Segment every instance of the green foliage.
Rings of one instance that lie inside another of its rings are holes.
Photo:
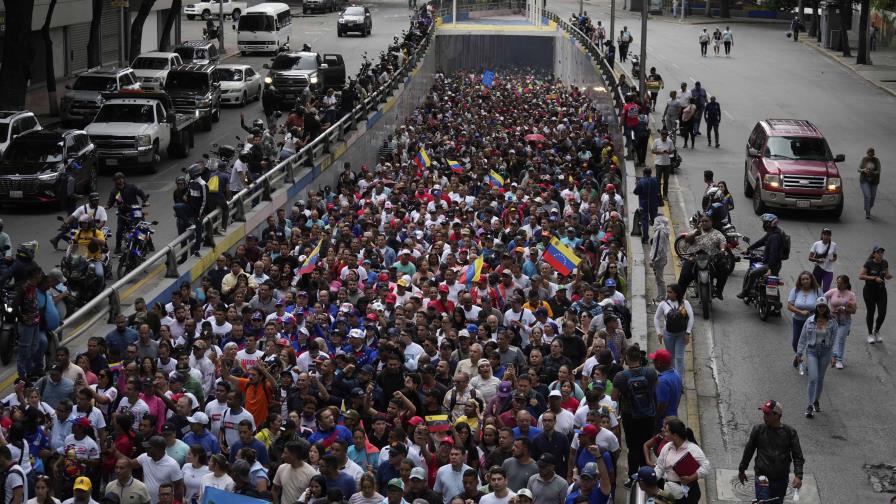
[[[765,3],[765,7],[769,10],[786,12],[790,12],[797,8],[798,4],[798,0],[769,0]]]

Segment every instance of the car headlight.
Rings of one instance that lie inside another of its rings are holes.
[[[841,178],[837,177],[829,177],[827,185],[827,190],[831,192],[836,192],[840,190],[841,186]]]
[[[264,78],[264,83],[267,85],[271,85],[273,81],[271,77],[269,76],[268,76]]]
[[[313,84],[317,84],[318,82],[318,77],[316,76],[314,76],[310,78],[310,82]]]
[[[143,135],[138,135],[136,138],[137,145],[140,147],[147,147],[152,145],[152,139],[151,135],[145,134]]]
[[[59,173],[54,171],[55,172],[47,173],[38,176],[38,180],[42,182],[54,182],[58,179],[59,175]]]
[[[345,19],[340,18],[338,21],[338,23],[343,24],[346,22]]]
[[[197,99],[197,106],[202,107],[209,107],[211,103],[210,100],[206,99]]]
[[[769,187],[774,188],[781,188],[781,176],[773,174],[768,174],[763,177],[764,184]]]
[[[101,105],[104,101],[103,97],[100,95],[98,95],[95,99],[94,101],[99,105]]]

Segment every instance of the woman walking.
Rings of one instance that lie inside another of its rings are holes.
[[[685,346],[689,343],[694,319],[692,307],[686,299],[678,284],[670,284],[666,290],[666,299],[657,305],[654,320],[654,325],[659,342],[672,354],[675,369],[683,378],[685,369],[684,362]]]
[[[881,167],[880,160],[876,157],[874,148],[868,148],[866,155],[861,161],[859,166],[860,180],[860,187],[863,193],[865,216],[866,219],[870,219],[870,211],[874,204],[877,190],[880,180]]]
[[[792,347],[795,352],[798,346],[798,342],[804,325],[814,309],[816,300],[823,295],[814,277],[808,271],[803,271],[798,276],[795,287],[791,289],[788,297],[787,310],[792,313]],[[803,368],[799,367],[802,373]]]
[[[710,464],[707,457],[699,446],[688,439],[688,430],[684,423],[678,418],[669,418],[663,426],[663,432],[669,441],[661,449],[656,461],[655,470],[657,477],[665,479],[666,484],[674,483],[688,488],[686,497],[676,502],[695,504],[699,502],[701,495],[701,491],[698,480],[709,476]],[[686,459],[687,463],[680,463]]]
[[[712,44],[714,53],[717,58],[720,54],[720,47],[722,36],[721,30],[717,27],[712,35]]]
[[[838,326],[836,320],[832,318],[826,298],[820,296],[816,301],[813,313],[806,321],[801,333],[793,363],[795,367],[802,362],[802,353],[805,352],[807,356],[807,361],[806,365],[809,377],[807,389],[808,403],[805,415],[808,418],[813,418],[813,412],[820,412],[819,399],[822,392],[825,374],[832,356],[834,342]]]
[[[832,360],[832,365],[839,369],[844,369],[843,359],[846,339],[849,334],[851,327],[851,316],[856,312],[857,306],[855,294],[851,290],[851,285],[849,277],[845,275],[838,275],[836,283],[836,288],[828,291],[825,294],[831,312],[836,319],[838,324],[838,329],[834,344],[834,348]]]
[[[814,262],[815,266],[812,272],[813,276],[821,287],[822,291],[827,292],[830,288],[833,277],[833,263],[837,261],[837,255],[838,249],[836,243],[832,242],[832,233],[830,228],[824,228],[821,233],[821,239],[813,244],[810,248],[809,261]]]
[[[875,245],[870,256],[860,271],[859,279],[865,281],[865,285],[863,289],[863,296],[866,306],[866,322],[868,330],[867,343],[872,344],[883,342],[879,332],[886,316],[887,300],[886,281],[892,278],[887,262],[883,257],[885,250],[881,245]],[[876,325],[874,318],[876,311],[878,315]]]

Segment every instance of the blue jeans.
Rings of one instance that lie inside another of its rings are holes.
[[[805,324],[806,320],[799,320],[793,317],[792,322],[792,347],[794,352],[796,352],[798,343],[802,330],[802,329]]]
[[[45,356],[48,346],[48,336],[47,332],[43,330],[39,330],[38,337],[36,357],[33,363],[32,372],[47,371],[43,369],[45,360]]]
[[[810,406],[820,398],[823,388],[825,374],[830,365],[833,350],[832,346],[827,347],[818,345],[807,349],[807,369],[809,379],[807,389],[808,405]]]
[[[864,204],[864,208],[866,215],[870,213],[870,210],[874,205],[878,185],[865,182],[861,182],[860,187],[863,194]]]
[[[788,479],[769,479],[769,483],[768,486],[759,486],[758,474],[754,480],[754,486],[756,498],[758,500],[765,500],[775,498],[780,499],[769,504],[783,504],[789,484]]]
[[[38,349],[39,337],[39,327],[36,325],[26,325],[18,322],[18,347],[17,370],[20,376],[25,376],[34,370],[34,355]]]
[[[664,332],[663,343],[667,351],[671,352],[673,359],[673,366],[684,379],[685,366],[684,361],[685,347],[686,345],[684,339],[686,332],[672,333]]]
[[[844,354],[846,340],[851,328],[851,319],[840,321],[838,321],[838,329],[835,341],[833,355],[837,361],[842,363]]]

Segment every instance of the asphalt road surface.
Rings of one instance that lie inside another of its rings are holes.
[[[867,148],[873,145],[885,168],[896,158],[896,146],[892,140],[892,122],[896,115],[896,99],[813,49],[785,37],[786,25],[729,23],[736,37],[731,57],[700,57],[697,35],[703,27],[724,29],[726,22],[718,19],[707,25],[681,24],[653,17],[648,24],[648,56],[641,68],[655,66],[666,82],[665,94],[687,81],[689,90],[697,80],[722,104],[721,149],[708,148],[705,135],[697,138],[697,148],[683,152],[682,172],[674,182],[673,208],[679,198],[688,216],[698,208],[704,186],[701,173],[712,168],[718,180],[726,180],[735,197],[734,221],[740,231],[755,239],[761,236],[761,226],[742,190],[745,142],[756,121],[765,118],[796,118],[812,120],[826,136],[833,152],[846,154],[846,161],[839,164],[847,203],[839,222],[814,215],[780,213],[781,225],[792,238],[791,258],[782,269],[786,295],[800,271],[813,269],[807,253],[823,227],[831,227],[840,251],[835,274],[848,274],[860,302],[845,351],[846,369],[829,369],[820,403],[822,412],[806,420],[806,379],[791,366],[790,317],[761,322],[754,310],[735,298],[742,281],[743,265],[729,278],[725,302],[714,302],[712,321],[695,323],[697,382],[704,448],[715,469],[736,470],[751,426],[762,421],[758,407],[770,397],[783,404],[785,421],[798,429],[806,459],[805,471],[815,477],[821,502],[887,502],[892,495],[875,493],[862,465],[893,463],[894,399],[893,386],[896,333],[889,322],[882,329],[884,344],[866,345],[865,312],[858,272],[876,242],[892,250],[896,243],[891,231],[896,215],[896,203],[892,197],[896,182],[885,170],[871,221],[864,219],[857,167]],[[732,490],[730,472],[710,480],[707,502],[723,502],[716,497]],[[624,12],[617,17],[616,31],[626,24],[635,36],[631,52],[640,53],[640,18]],[[586,1],[585,9],[608,27],[608,5]],[[578,2],[551,2],[561,14],[577,11]],[[733,491],[748,503],[753,487]]]
[[[354,33],[342,38],[337,37],[336,28],[338,13],[301,15],[293,20],[292,48],[298,48],[307,43],[317,52],[343,54],[347,69],[347,76],[354,77],[361,65],[365,50],[372,60],[392,42],[392,37],[408,28],[409,14],[406,1],[369,3],[373,17],[373,32],[366,39]],[[197,132],[191,158],[170,160],[163,156],[154,175],[144,171],[123,169],[129,182],[136,184],[150,195],[150,206],[147,210],[147,218],[159,221],[154,239],[156,244],[166,244],[177,236],[172,207],[172,194],[177,176],[182,174],[181,169],[202,156],[214,143],[235,145],[237,135],[246,136],[240,125],[240,114],[244,112],[247,122],[263,117],[260,102],[252,102],[244,108],[234,107],[222,107],[221,122],[214,124],[211,132]],[[57,215],[62,214],[43,206],[8,206],[0,208],[6,230],[14,243],[36,239],[40,244],[37,260],[46,269],[58,265],[62,257],[62,252],[54,252],[49,242],[58,229]],[[269,62],[271,57],[266,55],[250,55],[245,57],[235,56],[225,59],[223,63],[243,63],[251,65],[258,71],[263,72],[262,65]],[[190,21],[183,17],[183,40],[200,39],[204,21]],[[98,185],[102,204],[106,202],[113,185],[110,170],[100,174]],[[235,37],[228,20],[225,24],[227,40],[225,46],[230,45]],[[109,219],[115,232],[115,216],[110,212]]]

